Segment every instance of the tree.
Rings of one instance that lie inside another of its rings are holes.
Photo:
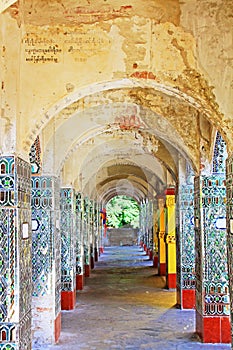
[[[118,228],[123,226],[129,224],[134,227],[134,228],[139,227],[139,208],[138,204],[135,199],[131,198],[132,197],[125,196],[121,195],[123,196],[116,196],[111,199],[107,204],[106,208],[107,212],[107,224],[109,227],[113,227]]]

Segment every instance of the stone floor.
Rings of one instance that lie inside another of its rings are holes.
[[[214,349],[218,350],[231,349],[231,345],[217,344],[201,344],[195,336],[194,331],[194,310],[181,311],[174,306],[176,302],[175,292],[164,289],[165,282],[163,277],[156,276],[157,270],[153,268],[145,253],[137,246],[132,247],[107,247],[92,271],[90,277],[86,279],[84,290],[77,293],[77,302],[75,311],[62,311],[62,331],[59,344],[35,349],[54,350],[121,350],[132,349],[163,350]]]

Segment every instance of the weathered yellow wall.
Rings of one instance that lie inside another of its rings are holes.
[[[2,33],[2,42],[6,47],[6,55],[3,63],[7,67],[2,80],[10,94],[5,93],[6,107],[1,117],[1,148],[6,142],[5,137],[11,140],[12,149],[17,148],[19,152],[23,150],[27,153],[30,145],[52,117],[66,105],[73,102],[72,95],[83,89],[89,89],[87,93],[92,94],[92,85],[128,78],[146,81],[174,89],[180,93],[171,99],[163,95],[142,88],[128,90],[127,94],[132,100],[157,113],[161,112],[169,120],[186,144],[192,158],[199,162],[200,125],[199,114],[204,115],[221,130],[229,146],[232,147],[232,114],[233,110],[232,99],[232,3],[226,0],[206,1],[189,0],[181,2],[174,0],[131,0],[126,6],[123,1],[115,0],[87,2],[66,0],[49,2],[42,0],[20,2],[20,7],[7,10],[1,17],[5,24]],[[44,133],[46,140],[63,121],[64,117],[58,117]],[[17,115],[18,138],[19,144],[15,146],[16,122]],[[11,111],[6,110],[10,100]],[[212,133],[210,124],[207,132]],[[53,114],[47,112],[53,107]],[[187,95],[185,102],[182,93]],[[81,103],[77,108],[82,109]],[[205,138],[207,144],[209,140]]]

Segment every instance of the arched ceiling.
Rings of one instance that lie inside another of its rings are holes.
[[[174,147],[185,157],[191,160],[194,166],[199,163],[200,145],[200,112],[192,99],[184,98],[184,96],[178,96],[170,91],[165,93],[160,91],[145,89],[144,93],[136,88],[130,89],[122,89],[102,91],[88,96],[72,103],[65,107],[57,114],[51,118],[46,129],[49,132],[43,131],[45,148],[44,157],[44,166],[45,172],[48,172],[48,166],[51,170],[51,160],[53,159],[55,169],[52,170],[57,173],[62,166],[62,162],[69,157],[70,153],[82,143],[91,138],[95,137],[97,133],[109,132],[120,127],[140,130],[154,135]],[[53,148],[55,147],[59,156],[54,158]],[[205,126],[211,129],[210,124]],[[145,98],[148,103],[146,105]]]
[[[141,184],[133,180],[134,179],[129,180],[122,178],[123,179],[119,179],[111,180],[100,188],[95,198],[102,202],[104,206],[112,197],[119,195],[125,195],[133,198],[139,202],[139,203],[144,199],[149,197],[153,199],[156,194],[156,192],[151,191],[153,192],[148,191],[148,188],[147,188]]]
[[[135,187],[141,190],[143,197],[146,197],[155,195],[159,187],[159,181],[157,177],[153,172],[139,166],[135,164],[125,163],[120,163],[111,165],[112,161],[110,164],[106,164],[105,167],[100,168],[100,171],[96,174],[96,178],[93,177],[92,181],[87,182],[87,186],[93,191],[89,193],[88,188],[83,188],[84,193],[88,193],[91,197],[97,198],[112,189],[113,184],[114,182],[114,189],[115,195],[123,192],[127,193],[133,197],[135,192],[136,192]]]
[[[77,190],[82,191],[93,197],[105,198],[102,188],[107,193],[129,192],[129,188],[119,188],[119,180],[128,179],[131,175],[130,186],[134,188],[133,192],[137,193],[136,188],[142,187],[136,198],[142,198],[153,192],[154,194],[167,185],[167,172],[172,179],[172,184],[176,184],[178,173],[178,157],[184,158],[197,169],[199,164],[201,129],[200,123],[205,121],[205,130],[209,130],[208,139],[212,129],[208,121],[199,115],[196,104],[193,100],[183,96],[178,96],[172,92],[145,89],[144,94],[136,87],[129,89],[124,86],[122,89],[106,89],[86,95],[62,108],[50,120],[42,131],[43,147],[43,172],[57,174],[61,173],[63,185],[74,186]],[[143,169],[139,177],[137,173],[138,169]],[[115,176],[112,175],[112,169],[115,169]],[[149,102],[147,106],[145,102],[146,98]],[[142,180],[143,184],[135,178]],[[153,177],[153,184],[150,183]],[[111,190],[112,185],[115,190]]]

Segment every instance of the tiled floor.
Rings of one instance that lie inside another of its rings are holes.
[[[231,349],[231,345],[217,344],[201,344],[195,336],[194,317],[194,310],[182,311],[175,307],[176,300],[175,292],[164,289],[164,278],[156,275],[157,271],[142,250],[138,246],[132,247],[107,247],[92,271],[90,277],[86,279],[84,290],[77,293],[77,303],[74,311],[62,311],[62,330],[59,345],[36,347],[32,349],[65,350],[124,350],[128,349],[135,350],[143,349],[150,350],[163,350],[214,349],[218,350]]]

